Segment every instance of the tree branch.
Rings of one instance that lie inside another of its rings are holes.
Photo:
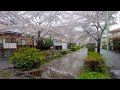
[[[51,30],[49,30],[42,36],[40,37],[44,37],[44,36],[49,34],[47,33]]]
[[[97,38],[94,37],[86,28],[82,26],[86,32],[90,35],[97,41],[98,41]]]
[[[103,29],[102,30],[100,37],[102,37],[102,35],[105,29],[106,29],[107,23],[105,23],[105,25]]]

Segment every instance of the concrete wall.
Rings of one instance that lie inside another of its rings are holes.
[[[54,46],[62,46],[63,51],[65,49],[67,49],[67,43],[59,42],[54,42]]]
[[[62,43],[60,42],[54,42],[54,46],[62,46]]]
[[[67,49],[67,43],[62,43],[62,47],[63,51],[65,49]]]

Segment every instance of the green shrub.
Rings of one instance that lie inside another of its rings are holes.
[[[111,78],[107,76],[98,72],[86,72],[82,73],[82,74],[78,76],[78,79],[109,79]]]
[[[76,51],[80,49],[80,46],[76,46],[68,48],[71,50],[69,51]]]
[[[83,45],[79,47],[83,48],[86,46]]]
[[[88,46],[88,52],[92,51],[93,53],[95,51],[95,47],[91,46]]]
[[[52,55],[52,51],[51,53],[50,50],[45,50],[40,52],[44,52],[43,53],[45,56],[45,60],[49,59]]]
[[[69,43],[67,44],[68,46],[67,45],[68,48],[76,46],[76,43]]]
[[[88,52],[88,55],[84,60],[85,69],[88,68],[92,71],[97,71],[101,72],[103,67],[104,61],[104,59],[99,53],[95,52]]]
[[[120,44],[113,44],[113,50],[116,51],[120,51]]]
[[[95,50],[95,44],[93,43],[89,43],[85,46],[88,48],[88,52],[94,52]]]
[[[46,55],[50,55],[52,53],[48,50],[45,50],[44,53]]]
[[[59,55],[63,55],[67,54],[68,51],[66,50],[59,50],[57,51],[61,54]]]
[[[39,39],[41,40],[37,41],[37,47],[36,45],[37,49],[46,50],[50,49],[50,45],[51,47],[55,44],[53,44],[53,40],[50,40],[49,38],[45,38],[43,39]]]
[[[14,64],[15,67],[23,70],[26,70],[34,68],[39,67],[41,63],[42,63],[45,58],[44,54],[35,48],[30,48],[26,47],[28,48],[22,48],[17,52],[13,54],[10,58],[10,62],[13,64]]]
[[[53,40],[48,39],[50,38],[45,38],[44,41],[45,42],[43,46],[43,47],[48,48],[50,48],[51,45],[51,48],[54,44],[53,45]]]

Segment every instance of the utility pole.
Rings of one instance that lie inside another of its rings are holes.
[[[106,41],[107,46],[106,57],[106,63],[108,66],[108,48],[109,50],[108,44],[108,40],[109,42],[108,37],[108,32],[109,28],[108,23],[108,14],[109,14],[107,10],[107,16],[106,20],[107,24],[106,33],[107,34]]]

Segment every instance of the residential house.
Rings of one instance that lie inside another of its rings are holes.
[[[113,50],[113,40],[116,39],[120,39],[120,28],[116,28],[118,29],[114,29],[109,32],[110,34],[110,45],[112,48]],[[120,44],[120,41],[116,41],[117,43],[115,44]]]
[[[27,35],[26,37],[26,35],[24,36],[23,37],[22,33],[14,32],[10,31],[6,31],[4,32],[0,32],[0,39],[1,47],[3,47],[5,49],[11,49],[9,48],[14,49],[15,49],[20,46],[32,46],[37,44],[35,42],[33,38]],[[34,43],[32,42],[34,41]]]
[[[3,51],[5,56],[6,55],[9,57],[12,53],[20,48],[25,47],[23,46],[28,46],[32,47],[36,45],[35,40],[31,37],[27,35],[23,35],[23,33],[15,32],[7,30],[2,31],[1,29],[0,32],[0,50],[1,50],[0,54],[2,57],[3,54],[2,53]]]

